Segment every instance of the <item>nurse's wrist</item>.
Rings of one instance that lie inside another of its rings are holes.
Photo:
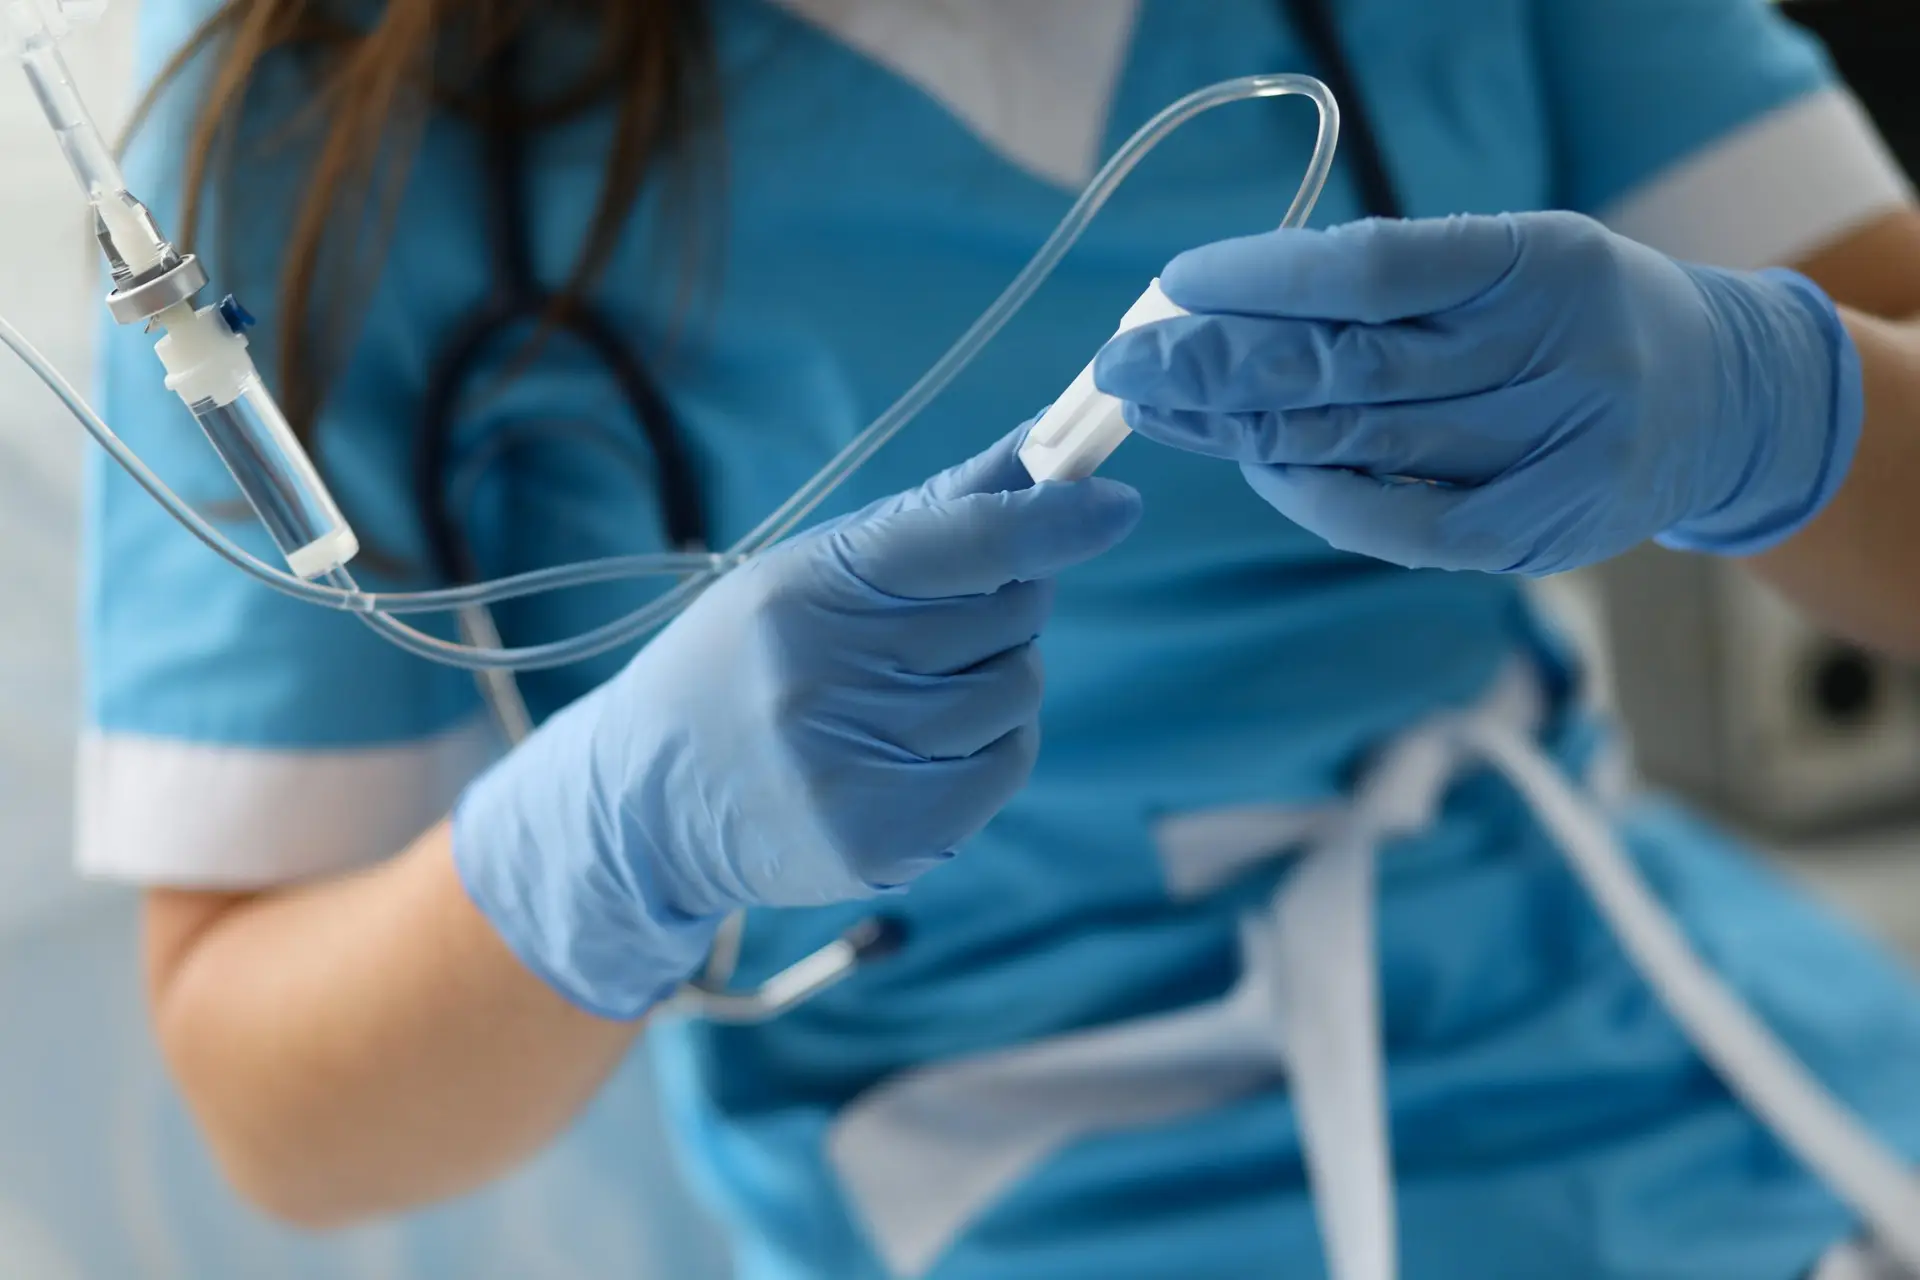
[[[571,1004],[598,1017],[618,1021],[636,1020],[669,996],[703,964],[724,915],[694,916],[675,909],[642,864],[628,868],[611,859],[550,858],[537,841],[519,843],[526,833],[503,829],[484,792],[468,792],[451,819],[454,868],[468,897],[523,966]]]
[[[1739,292],[1735,302],[1743,322],[1729,336],[1741,349],[1732,362],[1748,370],[1744,388],[1765,388],[1760,394],[1733,395],[1734,420],[1719,428],[1749,442],[1749,448],[1733,456],[1726,496],[1660,535],[1657,541],[1672,549],[1733,557],[1757,556],[1793,538],[1836,499],[1854,462],[1865,421],[1866,401],[1861,355],[1836,305],[1815,283],[1792,271],[1776,270],[1750,275],[1700,271],[1704,286]]]
[[[702,965],[725,913],[696,914],[677,907],[657,856],[644,845],[648,834],[632,829],[624,796],[603,794],[600,731],[613,685],[597,690],[563,710],[465,789],[451,817],[453,862],[467,895],[523,965],[572,1004],[596,1016],[624,1021],[641,1017]]]

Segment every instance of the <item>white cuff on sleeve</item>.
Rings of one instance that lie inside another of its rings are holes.
[[[256,888],[346,870],[397,852],[448,812],[462,787],[499,754],[498,736],[488,720],[475,720],[430,740],[387,747],[343,750],[284,750],[214,745],[108,733],[90,733],[81,741],[78,765],[77,861],[80,872],[93,877],[168,886],[227,889]]]
[[[1914,189],[1860,104],[1849,92],[1835,89],[1804,98],[1764,117],[1640,187],[1603,213],[1602,220],[1615,230],[1681,260],[1739,270],[1790,265],[1887,213],[1913,203]]]

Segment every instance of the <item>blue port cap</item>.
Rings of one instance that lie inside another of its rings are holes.
[[[229,329],[236,335],[257,324],[256,320],[238,301],[233,295],[227,295],[219,304],[219,313]]]

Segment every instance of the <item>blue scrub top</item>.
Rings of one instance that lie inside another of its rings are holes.
[[[1554,673],[1550,745],[1579,769],[1596,735],[1568,692],[1577,681],[1508,580],[1399,570],[1337,553],[1274,515],[1229,466],[1131,442],[1106,469],[1145,494],[1144,524],[1120,551],[1066,576],[1046,640],[1045,746],[1033,783],[959,859],[893,903],[912,928],[906,951],[765,1028],[657,1028],[680,1136],[700,1184],[735,1226],[746,1276],[865,1280],[887,1274],[824,1154],[839,1109],[900,1072],[1215,999],[1237,975],[1237,915],[1284,874],[1286,849],[1204,894],[1177,893],[1159,825],[1172,814],[1337,801],[1370,750],[1428,712],[1473,701],[1518,653]],[[1797,1276],[1849,1229],[1843,1213],[1718,1087],[1632,973],[1546,840],[1501,785],[1477,778],[1457,788],[1434,831],[1394,846],[1385,864],[1380,945],[1408,1276]],[[653,364],[682,422],[721,542],[754,525],[917,376],[1000,290],[1066,209],[1070,195],[1010,161],[896,72],[762,0],[714,4],[726,98],[722,268],[690,312],[677,308],[657,198],[649,195],[597,293]],[[1823,59],[1750,0],[1353,0],[1341,15],[1401,198],[1415,215],[1568,207],[1597,212],[1730,134],[1828,88]],[[402,749],[456,732],[481,711],[470,678],[391,651],[351,620],[283,600],[242,579],[189,540],[119,473],[95,467],[91,524],[90,711],[97,736],[279,758]],[[1011,1187],[933,1266],[936,1278],[1312,1275],[1321,1264],[1291,1105],[1279,1080],[1233,1104],[1144,1129],[1087,1136]],[[1164,262],[1187,246],[1271,227],[1287,206],[1313,145],[1312,110],[1299,100],[1229,107],[1188,126],[1145,163],[1048,286],[949,393],[847,485],[831,511],[907,486],[987,445],[1058,392]],[[1794,1045],[1904,1141],[1920,1140],[1920,1097],[1896,1077],[1894,1055],[1920,1051],[1920,1013],[1895,969],[1679,815],[1664,811],[1638,825],[1635,846],[1696,940]],[[428,129],[351,363],[326,405],[318,453],[366,541],[407,565],[427,559],[411,500],[411,444],[432,359],[491,287],[472,136],[439,121]],[[652,478],[552,430],[479,484],[469,535],[488,574],[661,546]],[[1299,38],[1265,0],[1143,4],[1106,123],[1107,150],[1174,97],[1228,76],[1313,66]],[[230,493],[135,333],[109,338],[101,392],[106,415],[161,472],[197,501]],[[243,206],[212,223],[200,247],[227,258],[270,352],[282,318],[272,282],[298,163],[282,154],[254,160]],[[463,444],[518,425],[624,421],[599,366],[560,342],[463,417]],[[541,140],[531,179],[538,270],[564,279],[596,197],[608,127],[589,119]],[[502,607],[500,627],[518,645],[574,633],[646,597],[644,587],[601,587]],[[763,976],[835,935],[866,908],[756,914],[747,929],[742,977]],[[164,224],[177,225],[184,94],[167,97],[128,163]],[[535,714],[550,714],[616,670],[618,657],[522,679]],[[144,15],[143,66],[150,71],[198,19],[191,5],[152,4]],[[1323,226],[1363,213],[1344,167],[1315,218]],[[261,867],[146,867],[149,880],[259,877]],[[284,68],[259,88],[264,103],[299,86]]]

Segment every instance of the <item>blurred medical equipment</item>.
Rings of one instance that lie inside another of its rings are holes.
[[[1637,766],[1647,779],[1688,795],[1739,822],[1776,835],[1793,837],[1920,809],[1920,669],[1863,650],[1814,627],[1777,595],[1728,563],[1646,549],[1606,566],[1596,575],[1621,712],[1632,729]],[[1787,0],[1782,10],[1821,39],[1908,171],[1920,175],[1920,93],[1914,90],[1911,69],[1920,54],[1920,9],[1903,0]]]
[[[1597,575],[1619,706],[1634,735],[1636,765],[1643,776],[1695,798],[1735,820],[1781,835],[1799,835],[1897,813],[1920,803],[1920,671],[1823,633],[1769,588],[1726,563],[1647,548],[1599,569]]]

